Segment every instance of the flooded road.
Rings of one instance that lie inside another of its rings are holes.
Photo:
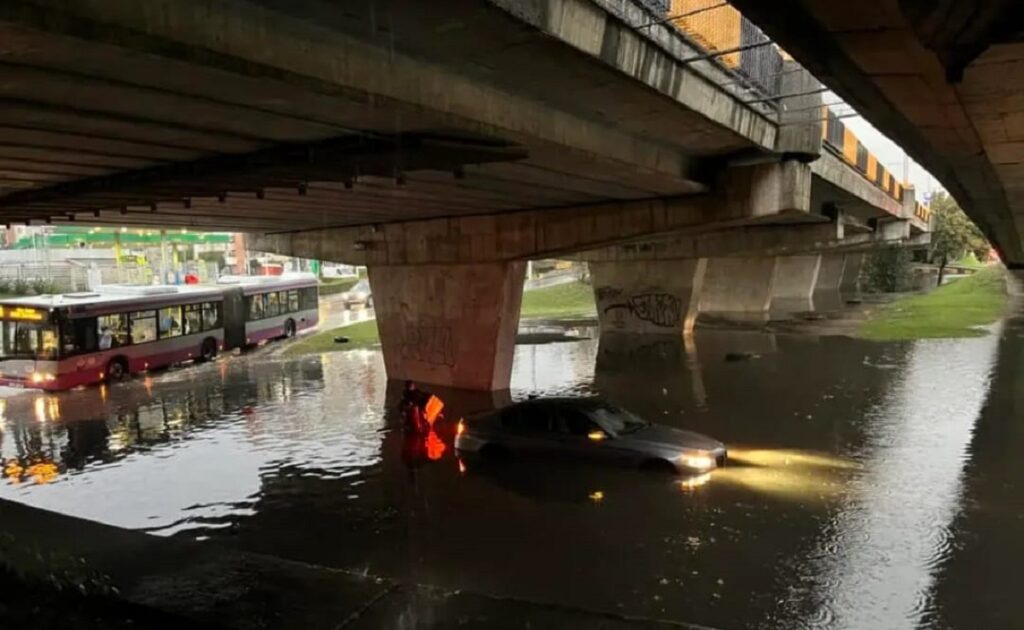
[[[411,455],[395,413],[399,392],[387,385],[380,352],[359,350],[286,361],[266,352],[176,370],[114,386],[47,396],[28,394],[6,399],[0,424],[0,497],[158,535],[186,537],[317,564],[447,588],[725,628],[1020,628],[1015,602],[1024,498],[1024,466],[1024,322],[1011,321],[984,338],[899,344],[728,331],[700,331],[690,343],[609,337],[517,347],[511,397],[599,394],[656,422],[701,431],[728,443],[734,466],[691,480],[529,461],[501,465],[456,459],[449,442]],[[496,402],[443,393],[451,418]]]

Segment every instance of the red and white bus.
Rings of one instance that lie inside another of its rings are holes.
[[[0,384],[54,390],[66,389],[81,385],[121,379],[130,374],[191,360],[211,360],[220,350],[255,345],[266,339],[291,336],[318,323],[317,280],[312,274],[287,274],[268,277],[226,277],[217,285],[150,286],[108,285],[89,292],[37,296],[0,301]]]

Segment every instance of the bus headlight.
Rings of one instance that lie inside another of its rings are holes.
[[[30,377],[32,383],[36,384],[53,381],[56,378],[53,374],[41,372],[33,372]]]

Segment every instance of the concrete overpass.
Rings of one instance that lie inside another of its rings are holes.
[[[906,0],[897,3],[880,0],[857,2],[787,0],[769,3],[754,0],[735,0],[734,4],[812,72],[939,179],[996,246],[1009,268],[1024,268],[1024,99],[1024,6],[1011,0],[981,0],[973,2]]]
[[[907,194],[877,164],[874,174],[829,133],[816,82],[798,67],[790,68],[771,95],[693,41],[684,30],[632,2],[601,0],[512,0],[360,1],[339,8],[323,2],[119,0],[66,3],[55,0],[21,0],[0,5],[0,214],[4,222],[61,222],[241,230],[260,234],[257,249],[370,265],[386,362],[391,376],[479,389],[507,387],[524,260],[741,227],[824,225],[872,234],[925,229]]]

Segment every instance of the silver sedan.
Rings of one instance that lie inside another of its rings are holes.
[[[595,398],[547,398],[524,401],[484,415],[463,420],[457,425],[455,445],[460,452],[499,457],[516,454],[545,455],[561,458],[573,458],[689,474],[704,473],[726,464],[727,450],[723,443],[701,434],[650,423],[630,412]]]

